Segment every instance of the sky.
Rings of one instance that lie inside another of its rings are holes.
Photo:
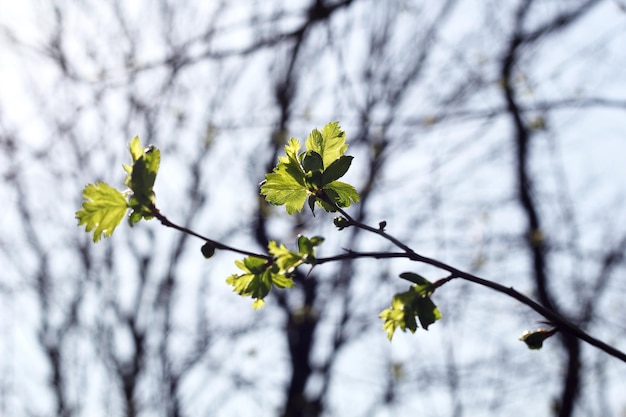
[[[123,2],[128,33],[137,43],[109,40],[121,31],[110,4],[59,2],[66,9],[64,43],[81,81],[68,81],[43,53],[43,44],[55,29],[54,15],[48,5],[33,0],[18,4],[0,0],[0,127],[21,140],[17,155],[0,154],[2,176],[17,168],[28,192],[24,201],[39,214],[40,237],[59,285],[53,311],[60,315],[82,273],[71,248],[80,232],[74,221],[82,184],[100,179],[121,186],[128,140],[136,134],[161,147],[164,156],[156,187],[161,209],[175,218],[184,218],[192,173],[186,168],[197,159],[203,161],[200,185],[207,192],[208,204],[192,221],[196,229],[245,247],[254,247],[248,220],[257,207],[249,201],[266,171],[267,141],[279,112],[272,96],[272,83],[285,74],[286,51],[266,50],[250,57],[190,66],[169,89],[168,72],[158,66],[170,45],[185,45],[191,57],[243,48],[259,37],[297,26],[299,5],[283,10],[281,25],[267,25],[257,32],[250,29],[251,16],[276,14],[280,6],[239,0],[226,14],[212,14],[210,2],[177,9],[173,21],[161,21],[161,10],[150,2]],[[510,141],[510,122],[504,117],[476,117],[475,113],[496,112],[504,106],[498,83],[500,45],[493,41],[511,25],[511,11],[492,2],[462,1],[437,39],[440,46],[425,69],[427,82],[410,87],[410,95],[397,110],[374,101],[370,137],[392,137],[390,162],[375,183],[381,188],[371,206],[368,221],[388,220],[389,228],[422,253],[476,272],[522,291],[532,291],[527,260],[517,241],[525,223],[514,200],[513,147]],[[545,120],[547,128],[536,136],[532,170],[555,251],[553,269],[560,271],[567,294],[560,299],[566,311],[576,313],[581,293],[594,285],[585,278],[597,275],[599,260],[593,254],[619,241],[624,229],[624,125],[626,15],[616,1],[604,1],[579,26],[534,47],[522,57],[516,85],[523,104],[537,109],[527,119],[543,117],[542,103],[588,97],[619,101],[613,108],[565,104]],[[377,323],[340,351],[327,405],[334,415],[363,415],[384,391],[379,379],[392,362],[401,364],[406,377],[399,389],[398,414],[427,409],[429,415],[451,415],[458,400],[470,410],[517,411],[520,416],[543,412],[550,397],[537,387],[547,380],[552,393],[557,385],[559,350],[550,344],[540,352],[526,351],[516,337],[539,318],[506,299],[490,296],[480,289],[457,284],[437,298],[446,319],[427,332],[397,335],[390,345]],[[233,256],[222,254],[209,264],[199,257],[199,244],[185,243],[179,293],[191,294],[175,306],[177,348],[183,353],[191,343],[198,310],[205,307],[216,329],[232,327],[250,332],[234,346],[230,336],[217,340],[205,362],[183,382],[191,416],[228,397],[219,415],[249,415],[250,403],[269,416],[281,402],[280,386],[288,374],[280,311],[271,305],[257,314],[222,281],[234,271]],[[399,78],[413,55],[411,39],[421,39],[411,13],[430,18],[438,11],[417,2],[396,2],[388,8],[367,2],[334,19],[331,28],[346,36],[328,48],[323,30],[317,33],[294,105],[289,135],[304,139],[310,130],[337,118],[356,142],[360,112],[369,98],[386,97],[390,88],[384,75],[390,61],[389,79]],[[7,181],[0,186],[0,198],[9,209],[0,219],[2,234],[0,337],[2,388],[0,415],[18,415],[53,408],[53,399],[46,387],[47,365],[36,338],[41,312],[31,286],[40,261],[20,223],[20,197]],[[96,264],[104,265],[108,249],[117,245],[125,249],[103,288],[130,306],[137,291],[139,267],[130,252],[157,254],[151,277],[165,269],[177,235],[152,222],[116,231],[115,240],[91,248]],[[87,415],[107,415],[120,401],[105,365],[90,366],[100,355],[88,331],[72,340],[69,350],[76,361],[70,388]],[[601,305],[606,317],[598,318],[597,334],[624,346],[625,330],[619,323],[624,280],[615,278]],[[626,413],[619,365],[609,367],[595,351],[585,348],[585,355],[599,371],[587,373],[588,381],[609,381],[603,392],[613,412]],[[364,323],[375,323],[377,314],[400,285],[384,281],[373,296],[367,284],[355,285],[352,306]],[[329,235],[324,256],[351,244],[374,251],[380,243],[367,238],[352,243],[326,223],[328,215],[309,220],[311,232]],[[391,49],[379,62],[367,55],[371,28],[381,27],[400,8]],[[435,280],[442,272],[404,262],[361,263],[355,276],[394,276],[410,267]],[[493,392],[428,385],[428,374],[440,379],[445,365],[470,363],[460,378],[464,387],[475,387],[485,380],[494,381]],[[95,287],[85,288],[84,327],[116,321]],[[319,361],[331,354],[328,342],[341,309],[341,299],[332,299],[314,356]],[[348,180],[363,185],[369,148],[355,143],[349,150],[356,158]],[[291,237],[293,225],[276,211],[269,222],[274,234]],[[540,1],[533,11],[537,25],[565,3]],[[154,109],[155,121],[129,106],[128,97]],[[117,353],[130,348],[122,329],[114,336]],[[217,20],[218,35],[207,42],[202,36],[207,24]],[[237,376],[274,389],[237,387]],[[448,105],[441,104],[465,83],[469,89]],[[368,62],[375,76],[368,84],[360,78]],[[499,374],[503,369],[520,371],[518,379]],[[565,250],[569,243],[584,254],[578,258]],[[86,167],[78,167],[74,153],[85,155]],[[89,389],[81,400],[84,381],[104,389]],[[337,270],[329,267],[320,276],[328,281]],[[469,300],[482,304],[464,316]],[[592,388],[584,396],[595,413]],[[310,383],[311,393],[321,389],[319,379]],[[529,364],[537,364],[543,371],[535,376]],[[373,415],[392,415],[390,409],[379,409]],[[413,395],[417,383],[426,395]],[[212,139],[205,158],[200,151]],[[203,290],[212,298],[203,306]],[[123,59],[134,47],[133,61]],[[206,126],[217,126],[214,138]],[[494,358],[503,368],[490,368]],[[37,396],[36,406],[24,401]],[[495,404],[502,394],[507,404]],[[420,363],[433,357],[431,367]],[[474,94],[473,85],[486,86]]]

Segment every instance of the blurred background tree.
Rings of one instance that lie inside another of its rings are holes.
[[[569,336],[551,338],[540,352],[530,351],[517,339],[523,330],[537,327],[538,316],[500,295],[454,282],[434,296],[445,317],[426,333],[396,336],[390,345],[377,317],[395,292],[406,287],[396,276],[407,269],[436,280],[441,272],[405,262],[350,261],[316,268],[308,278],[298,277],[295,289],[271,295],[263,311],[253,311],[248,300],[233,294],[223,280],[235,270],[232,255],[219,253],[207,262],[200,253],[200,242],[151,222],[120,228],[114,237],[94,246],[74,218],[84,183],[102,180],[121,187],[129,139],[136,135],[160,147],[164,156],[156,187],[160,207],[172,220],[219,240],[257,250],[271,239],[289,242],[299,233],[327,236],[319,256],[338,253],[344,248],[385,249],[384,244],[352,228],[339,233],[325,214],[289,216],[259,199],[257,184],[271,168],[289,136],[303,138],[314,128],[338,119],[348,134],[349,153],[356,157],[348,180],[360,190],[362,202],[350,209],[356,218],[374,225],[386,219],[388,230],[422,253],[523,291],[605,341],[624,349],[626,221],[623,156],[626,152],[625,4],[616,0],[510,1],[445,0],[436,2],[351,0],[253,1],[30,1],[19,3],[0,2],[0,196],[0,416],[377,416],[415,414],[430,416],[503,415],[607,416],[625,414],[623,364]]]

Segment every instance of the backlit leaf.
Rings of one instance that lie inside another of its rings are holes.
[[[331,164],[345,153],[348,147],[346,143],[345,134],[340,128],[338,122],[331,122],[324,127],[321,132],[316,129],[314,129],[308,137],[305,143],[306,149],[317,152],[322,158],[324,167],[330,166]]]
[[[261,193],[269,203],[276,205],[285,205],[288,213],[292,214],[301,211],[307,199],[312,212],[316,203],[327,211],[336,211],[336,206],[347,207],[353,202],[359,202],[359,197],[355,188],[348,184],[336,180],[341,177],[349,170],[353,157],[343,155],[348,147],[345,141],[345,135],[336,121],[326,125],[321,132],[314,129],[305,142],[306,152],[300,152],[300,143],[292,137],[285,147],[285,156],[279,157],[277,166],[273,169],[272,173],[266,174],[265,180],[261,185]]]
[[[241,274],[235,274],[228,277],[226,282],[235,288],[232,290],[243,296],[248,296],[254,299],[253,307],[256,309],[262,307],[264,303],[263,300],[269,293],[274,285],[278,288],[287,288],[293,286],[293,281],[282,272],[277,264],[262,258],[250,256],[240,260],[235,261],[238,268],[245,272]],[[278,248],[274,241],[273,248]]]
[[[414,285],[406,292],[398,293],[392,298],[391,307],[382,311],[379,317],[383,320],[383,328],[387,333],[388,340],[391,340],[396,329],[399,328],[403,331],[409,330],[413,333],[418,328],[416,319],[418,319],[423,329],[428,330],[428,327],[436,321],[442,318],[441,313],[430,297],[432,293],[431,284],[428,280],[416,274],[410,273],[404,273],[400,276],[413,282],[417,281],[421,284]]]
[[[123,193],[103,182],[99,182],[96,184],[90,184],[85,187],[83,191],[83,195],[84,201],[81,209],[76,212],[76,217],[79,221],[79,226],[84,225],[87,232],[93,231],[93,241],[98,242],[102,236],[107,237],[111,235],[124,217],[128,209],[128,205],[125,197]]]
[[[348,170],[351,164],[353,157],[344,155],[338,159],[331,163],[330,166],[326,167],[322,175],[324,185],[328,184],[342,177]]]
[[[359,195],[355,188],[351,185],[343,182],[338,181],[334,181],[324,186],[324,191],[331,200],[338,206],[342,208],[349,207],[352,202],[359,202]]]
[[[299,211],[301,211],[307,198],[308,192],[307,188],[287,172],[287,167],[280,163],[273,173],[266,174],[266,180],[261,187],[261,192],[269,203],[276,205],[286,205],[286,209],[289,214],[293,214]]]

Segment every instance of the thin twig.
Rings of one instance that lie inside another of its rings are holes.
[[[338,212],[347,219],[350,225],[363,229],[380,236],[391,242],[405,252],[358,252],[350,251],[344,254],[332,257],[316,259],[316,264],[320,264],[343,259],[366,258],[382,259],[387,258],[404,258],[430,265],[449,272],[448,277],[434,283],[438,288],[456,277],[488,288],[506,295],[529,307],[548,320],[560,330],[568,333],[586,342],[612,356],[626,362],[626,353],[595,338],[559,314],[517,291],[513,288],[502,285],[455,268],[440,261],[420,255],[396,238],[384,231],[383,227],[377,228],[362,223],[354,219],[344,210],[333,203]]]
[[[265,254],[261,254],[248,251],[233,247],[199,234],[185,227],[176,224],[167,219],[153,204],[150,208],[151,214],[161,222],[164,226],[172,228],[184,233],[194,236],[212,245],[217,249],[229,251],[241,254],[243,255],[255,257],[268,260],[273,260],[272,256]]]

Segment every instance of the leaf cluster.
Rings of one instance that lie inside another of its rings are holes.
[[[124,184],[130,189],[123,192],[105,183],[101,182],[86,185],[83,190],[84,201],[81,209],[76,212],[75,216],[79,226],[84,225],[87,232],[93,231],[93,241],[97,242],[103,237],[109,237],[121,222],[130,208],[128,219],[131,227],[142,219],[149,220],[154,216],[155,196],[153,189],[160,163],[160,151],[153,146],[143,148],[138,136],[131,140],[129,148],[132,161],[131,165],[122,165],[127,174]]]
[[[268,251],[272,255],[272,259],[267,259],[251,256],[235,262],[238,268],[245,271],[241,274],[235,274],[228,277],[226,282],[234,287],[233,291],[243,296],[248,296],[254,299],[253,306],[256,310],[264,305],[264,299],[270,292],[272,287],[281,288],[291,288],[293,284],[292,276],[297,267],[305,263],[313,264],[315,257],[315,247],[321,244],[324,239],[318,236],[310,238],[299,236],[297,241],[298,252],[290,250],[284,245],[271,240],[268,245]]]
[[[242,273],[229,276],[227,282],[238,294],[254,298],[254,309],[264,306],[264,298],[275,288],[288,288],[294,285],[293,276],[297,268],[304,264],[315,265],[347,258],[372,257],[403,257],[435,266],[451,273],[448,277],[433,283],[414,273],[407,272],[399,275],[413,284],[408,291],[398,293],[393,296],[390,307],[379,313],[390,341],[398,328],[415,332],[419,323],[425,330],[443,316],[431,298],[436,288],[454,278],[462,278],[510,296],[527,305],[558,325],[551,329],[540,329],[526,332],[519,338],[531,349],[540,349],[545,341],[561,328],[614,356],[626,361],[626,354],[592,337],[554,313],[512,289],[458,270],[437,261],[420,256],[406,245],[385,232],[387,221],[381,221],[377,229],[355,220],[343,209],[360,198],[354,186],[337,180],[347,173],[353,158],[345,155],[348,147],[344,133],[336,121],[326,125],[321,131],[313,130],[305,142],[305,150],[301,152],[300,142],[292,137],[285,147],[285,155],[279,157],[277,165],[261,185],[261,193],[270,204],[285,205],[289,215],[301,211],[306,199],[313,214],[316,205],[327,211],[341,213],[332,221],[339,230],[353,226],[381,236],[404,251],[390,254],[349,252],[345,255],[316,260],[315,249],[324,239],[318,236],[310,238],[298,236],[296,251],[274,241],[269,242],[266,255],[232,247],[203,236],[187,228],[172,223],[156,208],[156,197],[153,189],[160,163],[160,151],[154,146],[143,148],[138,137],[132,138],[129,148],[132,164],[122,166],[127,174],[124,183],[129,190],[121,191],[101,181],[84,187],[82,208],[75,213],[79,226],[84,226],[87,232],[93,232],[93,241],[97,242],[103,237],[110,237],[126,214],[131,227],[142,219],[149,220],[155,217],[164,225],[199,238],[206,242],[201,249],[202,255],[209,260],[219,248],[247,256],[235,262]]]
[[[353,157],[344,155],[348,147],[346,143],[345,134],[340,128],[338,122],[333,122],[326,125],[321,131],[314,129],[305,141],[305,151],[300,152],[301,144],[297,139],[291,138],[285,147],[285,156],[279,157],[278,162],[272,173],[266,174],[265,179],[261,186],[261,192],[269,203],[276,205],[285,205],[288,213],[292,214],[301,211],[307,199],[309,207],[313,213],[316,204],[329,212],[335,212],[337,207],[348,207],[353,202],[359,202],[358,191],[351,185],[337,180],[345,175],[350,167]]]
[[[160,163],[160,150],[152,145],[145,148],[142,147],[139,137],[136,136],[131,140],[129,148],[132,160],[132,164],[122,166],[127,173],[125,184],[132,192],[129,198],[129,206],[131,210],[129,217],[129,222],[131,227],[142,219],[149,220],[153,217],[152,208],[156,205],[155,194],[153,189]]]
[[[417,274],[407,272],[400,275],[400,277],[415,283],[408,291],[396,294],[393,296],[390,308],[383,310],[379,317],[384,321],[383,326],[387,333],[388,339],[391,340],[397,328],[399,328],[403,331],[409,330],[413,334],[418,328],[417,321],[418,319],[423,329],[427,331],[429,326],[442,317],[440,311],[431,299],[433,291],[433,287],[431,282]]]

